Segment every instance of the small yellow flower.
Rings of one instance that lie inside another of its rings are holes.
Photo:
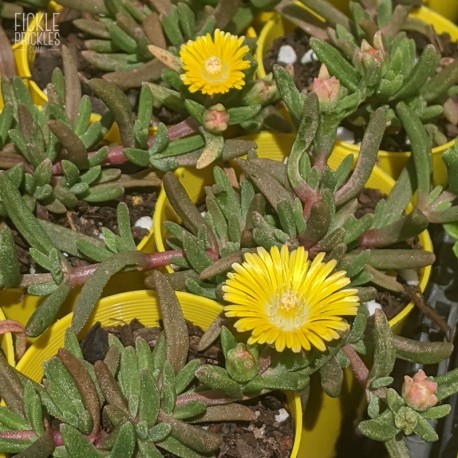
[[[325,342],[340,338],[339,332],[347,330],[350,326],[342,317],[356,315],[359,304],[359,300],[355,289],[343,289],[351,282],[344,271],[338,271],[331,274],[336,265],[336,260],[323,263],[324,253],[319,253],[312,262],[308,261],[308,253],[301,247],[290,252],[285,244],[280,250],[275,246],[270,249],[270,253],[263,248],[258,248],[257,253],[247,253],[243,264],[233,263],[234,272],[230,272],[223,288],[225,300],[231,304],[224,307],[226,316],[238,318],[234,325],[239,332],[252,331],[247,344],[255,343],[275,345],[276,350],[280,352],[287,348],[299,353],[302,349],[307,351],[314,347],[322,351],[326,350]]]
[[[232,88],[241,89],[245,83],[245,74],[243,70],[250,68],[250,62],[242,59],[249,51],[248,45],[242,45],[245,37],[239,37],[215,29],[214,38],[209,34],[198,37],[195,41],[190,40],[180,48],[180,57],[184,72],[181,76],[182,81],[189,87],[190,92],[200,91],[204,94],[212,95],[226,93]]]

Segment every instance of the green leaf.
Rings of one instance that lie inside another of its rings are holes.
[[[50,295],[43,300],[38,308],[33,313],[29,319],[26,326],[26,334],[30,337],[37,337],[47,329],[51,325],[65,301],[70,293],[71,289],[69,282],[62,282],[57,288],[52,291]]]
[[[232,379],[224,368],[205,364],[198,368],[195,373],[196,377],[201,381],[201,383],[211,389],[214,389],[223,392],[227,396],[235,398],[241,398],[242,392],[240,385]]]
[[[155,442],[159,442],[165,439],[169,434],[171,430],[171,426],[169,424],[165,423],[159,423],[154,426],[155,427],[150,428],[149,433],[149,437],[151,441]]]
[[[343,372],[341,367],[336,357],[329,359],[327,364],[323,365],[320,369],[321,385],[324,392],[328,395],[332,397],[338,397],[341,391],[344,378]]]
[[[394,345],[394,337],[389,325],[385,314],[380,311],[376,311],[375,316],[374,338],[375,340],[374,359],[374,363],[369,373],[368,380],[389,376],[393,369],[396,357],[396,351]]]
[[[99,453],[94,445],[89,442],[77,429],[70,425],[66,424],[62,424],[60,427],[60,430],[64,444],[67,449],[71,455],[77,450],[79,457],[92,458],[99,458]]]
[[[414,433],[424,440],[428,442],[433,442],[438,441],[439,437],[433,425],[429,422],[420,414],[418,416],[418,421],[414,429]]]
[[[361,433],[373,440],[384,442],[394,438],[399,433],[399,429],[394,426],[394,415],[390,410],[386,410],[383,414],[378,417],[377,418],[363,421],[358,425],[358,429],[359,429]]]
[[[94,92],[108,107],[112,112],[118,125],[123,145],[126,147],[135,147],[135,135],[131,119],[132,109],[126,94],[113,83],[100,79],[96,78],[89,81],[88,83],[90,87]]]
[[[206,411],[207,406],[205,402],[196,400],[194,401],[191,400],[185,404],[176,406],[173,412],[173,418],[180,420],[184,420],[192,418],[202,414]]]
[[[133,425],[130,421],[123,423],[117,432],[111,452],[112,457],[124,457],[128,458],[134,456],[134,453],[136,445],[136,438],[135,429]]]
[[[140,401],[140,396],[141,380],[135,348],[129,346],[125,347],[121,355],[120,365],[118,375],[118,380],[123,394],[127,401],[130,414],[134,417],[137,415]]]
[[[180,370],[176,376],[175,384],[175,388],[177,395],[181,394],[191,383],[195,377],[195,372],[200,365],[201,364],[200,360],[195,359],[190,361]]]
[[[21,279],[20,266],[16,254],[16,248],[14,238],[11,230],[5,223],[0,223],[0,288],[9,288],[18,286]]]
[[[26,416],[37,436],[41,436],[45,434],[44,418],[44,414],[41,400],[34,386],[31,381],[26,381],[24,385],[24,404],[25,412]]]
[[[130,252],[126,253],[115,253],[112,257],[101,263],[92,276],[86,281],[74,306],[74,312],[72,320],[72,328],[76,334],[80,332],[89,318],[91,313],[102,293],[105,286],[113,275],[127,266],[136,266],[142,263],[144,255],[139,252]]]

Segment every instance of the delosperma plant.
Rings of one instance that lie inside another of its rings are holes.
[[[301,112],[293,112],[292,116],[301,117],[298,135],[285,164],[263,159],[236,160],[237,165],[243,173],[237,183],[219,167],[214,168],[215,185],[205,187],[206,212],[203,217],[173,174],[163,176],[163,185],[171,206],[179,217],[179,221],[166,221],[164,225],[168,247],[183,250],[184,256],[172,260],[178,269],[172,276],[176,281],[177,288],[185,288],[194,293],[221,299],[221,286],[233,263],[242,260],[245,253],[254,251],[260,246],[266,249],[285,244],[292,248],[303,246],[313,257],[320,253],[325,253],[325,260],[336,260],[338,267],[344,269],[365,300],[373,299],[375,292],[374,286],[398,293],[405,292],[401,277],[396,278],[384,272],[421,268],[434,262],[434,255],[419,248],[397,245],[419,234],[432,222],[455,220],[457,208],[450,205],[454,198],[452,181],[447,192],[439,187],[431,190],[427,135],[418,117],[404,104],[399,104],[399,115],[406,123],[413,150],[413,161],[388,196],[381,198],[374,211],[360,217],[356,216],[359,206],[357,198],[363,189],[373,169],[386,121],[384,110],[379,108],[372,117],[361,146],[361,153],[352,171],[352,157],[347,157],[334,172],[326,164],[332,149],[332,132],[323,128],[328,113],[319,111],[318,97],[313,93],[308,95]],[[415,191],[418,198],[411,211],[404,212]],[[453,149],[446,155],[453,164],[455,154]]]
[[[343,379],[343,368],[350,367],[365,390],[370,418],[359,423],[359,430],[369,438],[384,442],[391,457],[409,457],[409,452],[402,436],[414,433],[426,441],[438,440],[437,434],[428,420],[443,418],[450,410],[450,405],[438,403],[458,391],[458,369],[437,377],[427,377],[422,369],[412,377],[406,375],[401,394],[389,386],[393,383],[392,372],[396,358],[433,365],[452,353],[451,343],[414,341],[393,334],[383,313],[376,311],[374,324],[368,326],[366,309],[359,307],[355,288],[345,288],[349,280],[342,271],[336,272],[337,286],[332,279],[321,283],[326,266],[316,260],[310,265],[297,249],[290,252],[284,244],[279,264],[262,264],[271,273],[258,286],[272,286],[271,281],[276,280],[281,294],[273,306],[269,331],[252,332],[248,341],[223,326],[219,337],[225,360],[224,365],[202,364],[199,355],[188,361],[189,336],[179,303],[164,274],[155,271],[154,281],[163,328],[152,349],[142,337],[137,338],[134,346],[125,346],[114,336],[109,336],[109,347],[103,359],[90,363],[85,360],[75,333],[68,328],[65,338],[65,347],[44,364],[44,378],[40,384],[29,379],[7,364],[0,353],[0,394],[7,406],[0,407],[0,451],[43,458],[50,456],[67,456],[84,451],[86,456],[160,457],[164,451],[183,457],[215,456],[222,443],[220,436],[197,425],[225,421],[249,422],[257,418],[244,402],[273,390],[288,390],[303,393],[305,401],[311,375],[319,375],[323,390],[333,398],[339,395]],[[245,301],[251,294],[242,288],[253,267],[248,259],[229,280],[226,291],[228,299],[245,305],[226,305],[226,315],[238,318],[235,327],[243,329],[257,307]],[[322,309],[322,319],[296,328],[282,328],[280,323],[302,316],[305,296],[318,296],[314,303]],[[372,365],[368,368],[356,351],[371,349]],[[299,276],[308,271],[310,289],[302,288]],[[330,318],[332,304],[343,316]],[[328,297],[320,295],[321,288],[331,286]],[[287,278],[289,260],[295,274]],[[353,320],[344,317],[357,314]],[[312,273],[321,264],[319,273]]]
[[[102,0],[92,1],[59,0],[57,4],[91,14],[90,18],[82,17],[75,20],[74,25],[80,29],[87,38],[85,42],[86,49],[81,53],[88,62],[105,73],[104,78],[124,89],[139,87],[146,81],[151,82],[161,80],[162,64],[149,53],[147,45],[153,45],[165,49],[177,49],[188,40],[192,40],[199,36],[211,33],[216,29],[221,29],[234,34],[242,34],[259,12],[274,6],[279,0],[256,0],[244,2],[238,0],[233,2],[196,0],[183,2],[167,1],[136,2],[106,1]]]
[[[192,62],[188,56],[180,58],[163,50],[161,59],[168,59],[174,69],[164,70],[164,81],[174,82],[170,88],[159,84],[145,83],[140,91],[137,107],[133,109],[127,95],[111,82],[95,78],[85,82],[94,95],[106,105],[106,110],[98,122],[92,118],[92,104],[88,95],[83,95],[73,53],[64,46],[62,52],[64,73],[57,68],[48,87],[48,101],[42,109],[34,106],[26,88],[18,78],[10,80],[3,78],[2,90],[5,106],[0,116],[0,167],[6,170],[14,183],[31,202],[38,202],[49,211],[61,213],[75,206],[78,201],[99,202],[120,198],[127,187],[151,187],[160,184],[156,171],[173,170],[180,166],[205,167],[218,160],[226,160],[246,154],[254,146],[252,142],[227,135],[229,127],[256,130],[269,123],[285,125],[285,121],[269,103],[279,97],[273,78],[251,80],[255,67],[243,38],[216,30],[214,37],[206,36],[199,39],[215,42],[214,54],[219,56],[224,48],[230,51],[231,71],[221,80],[222,63],[219,70],[214,67],[207,81],[201,82],[194,89],[193,69],[205,62]],[[169,126],[156,122],[153,108],[162,105],[179,112],[183,117],[182,121]],[[115,129],[119,134],[119,143],[107,144],[106,135]],[[201,42],[187,43],[188,55]],[[131,165],[129,173],[124,173],[124,165]]]
[[[127,164],[127,159],[122,153],[123,147],[113,148],[101,142],[115,118],[118,122],[121,138],[127,148],[141,145],[146,147],[150,117],[144,126],[138,117],[135,123],[119,116],[119,109],[112,107],[112,100],[117,97],[119,106],[127,103],[123,93],[108,83],[92,80],[90,85],[113,110],[108,110],[100,121],[91,122],[92,105],[89,96],[82,94],[80,82],[69,74],[77,71],[70,53],[65,47],[62,51],[67,78],[58,68],[54,73],[53,80],[48,86],[49,101],[42,109],[33,104],[31,97],[20,78],[8,79],[4,77],[2,81],[2,92],[5,105],[0,115],[1,144],[0,166],[33,208],[37,203],[47,210],[56,213],[62,213],[75,206],[81,200],[96,203],[120,198],[127,187],[157,187],[160,181],[156,174],[146,167],[126,173],[116,165]],[[0,205],[0,213],[5,215],[3,201]]]
[[[350,3],[350,17],[345,16],[326,0],[320,1],[301,0],[303,4],[320,14],[326,21],[327,29],[313,28],[308,30],[313,36],[309,44],[324,67],[322,76],[315,80],[315,86],[329,85],[348,102],[335,104],[336,116],[352,130],[362,130],[377,107],[386,106],[388,119],[386,135],[390,134],[392,139],[383,143],[385,149],[394,150],[405,147],[392,138],[405,129],[396,109],[397,105],[402,102],[415,110],[426,127],[433,146],[444,144],[448,141],[446,134],[438,125],[440,119],[456,124],[456,109],[452,97],[456,94],[458,79],[458,61],[451,59],[441,59],[441,47],[435,42],[428,44],[422,52],[416,49],[415,41],[407,36],[406,30],[410,29],[421,32],[428,38],[430,34],[429,25],[408,17],[409,9],[400,4],[393,8],[391,0],[370,0]],[[279,6],[279,12],[294,21],[291,11],[294,6],[289,2],[282,2]]]
[[[135,252],[125,208],[120,205],[118,215],[119,239],[108,231],[103,231],[104,241],[74,235],[72,231],[39,220],[33,216],[49,212],[62,213],[75,207],[80,200],[97,203],[119,199],[127,186],[154,186],[158,184],[157,169],[173,170],[180,165],[204,167],[216,161],[231,159],[245,154],[256,146],[252,141],[236,138],[226,138],[225,131],[229,125],[243,124],[259,114],[261,103],[253,105],[253,101],[277,97],[273,80],[266,85],[260,80],[248,81],[239,66],[248,71],[252,67],[243,58],[247,51],[242,38],[218,31],[215,36],[215,52],[218,56],[227,45],[235,54],[230,56],[235,67],[221,80],[220,70],[201,81],[195,98],[203,97],[204,87],[219,101],[242,98],[244,106],[201,103],[183,97],[194,94],[186,89],[193,77],[189,70],[171,71],[176,79],[183,81],[182,92],[170,93],[170,98],[189,107],[193,115],[173,126],[157,125],[157,132],[151,132],[152,107],[157,91],[152,92],[148,84],[142,88],[136,117],[132,112],[127,96],[112,83],[97,79],[87,81],[88,85],[108,108],[99,121],[91,122],[91,104],[88,96],[81,96],[80,82],[75,78],[75,64],[70,51],[63,47],[64,72],[74,76],[65,76],[57,69],[48,88],[49,101],[40,109],[33,105],[30,97],[20,79],[4,79],[2,87],[6,106],[0,116],[2,150],[0,180],[2,191],[0,199],[0,213],[3,218],[2,237],[6,244],[2,247],[1,288],[22,287],[32,294],[47,297],[28,325],[28,335],[38,335],[50,324],[73,288],[82,286],[97,268],[97,264],[76,268],[71,267],[65,257],[69,254],[110,267],[94,285],[87,281],[87,292],[80,295],[80,300],[86,304],[79,319],[81,326],[102,292],[103,287],[113,274],[129,266],[147,269],[168,265],[174,253],[150,257]],[[44,271],[38,275],[28,274],[21,276],[15,257],[14,240],[9,224],[26,240],[31,257]],[[122,144],[105,144],[104,136],[115,120]],[[122,173],[122,167],[129,162],[140,169],[132,173]],[[121,257],[112,263],[112,254]],[[196,42],[189,42],[190,47],[197,46]],[[204,61],[189,65],[205,65]],[[166,52],[162,58],[172,55]],[[172,56],[173,64],[178,57]]]

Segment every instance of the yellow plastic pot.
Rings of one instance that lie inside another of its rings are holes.
[[[18,288],[0,289],[0,304],[2,304],[4,314],[9,319],[18,321],[25,327],[30,317],[43,301],[45,297],[28,294]],[[108,296],[121,293],[128,291],[141,290],[145,288],[144,281],[145,273],[133,271],[117,274],[112,278],[104,289],[102,297]],[[58,320],[71,312],[80,290],[80,287],[72,292],[64,303],[57,316]],[[33,342],[35,338],[28,338],[29,342]]]
[[[295,137],[291,134],[273,134],[264,132],[249,137],[257,143],[259,156],[281,161],[289,154]],[[204,187],[213,183],[212,171],[205,169],[200,171],[181,168],[175,172],[179,180],[184,187],[193,202],[203,201],[205,195]],[[154,215],[154,237],[157,249],[160,253],[166,250],[164,241],[167,236],[164,232],[163,223],[168,220],[178,221],[178,217],[168,201],[164,189],[161,188]],[[394,185],[394,180],[379,168],[375,167],[367,183],[368,188],[378,189],[383,193],[388,194]],[[390,325],[394,333],[399,334],[409,314],[414,309],[414,305],[411,301],[400,313],[390,320]],[[328,161],[331,168],[336,168],[347,154],[344,150],[335,150]],[[432,268],[428,266],[420,270],[420,290],[424,291],[429,280]],[[432,252],[433,248],[428,232],[424,231],[419,235],[420,244],[424,250]],[[169,272],[173,269],[168,266]]]
[[[427,7],[436,12],[445,18],[451,21],[456,22],[458,19],[458,2],[455,0],[423,0],[423,4]]]
[[[267,51],[272,45],[275,39],[294,29],[293,25],[276,13],[265,25],[261,31],[255,56],[258,64],[258,73],[261,78],[267,75],[263,64],[263,57]],[[425,7],[413,11],[410,16],[416,18],[423,22],[432,24],[438,33],[448,33],[452,39],[458,41],[458,26],[454,24],[439,14]],[[378,166],[389,175],[396,179],[398,178],[400,173],[410,156],[410,152],[391,152],[380,150],[378,153]],[[445,164],[442,159],[442,153],[454,145],[454,140],[432,149],[433,175],[433,183],[436,185],[445,185],[447,182],[447,173]],[[347,154],[351,153],[355,155],[359,154],[359,146],[341,141],[336,142],[335,150],[340,154]],[[458,2],[454,2],[457,8],[458,8]]]
[[[15,358],[13,340],[11,333],[7,333],[0,335],[0,349],[4,354],[9,364],[13,366],[15,365]],[[0,322],[7,319],[1,307],[1,302],[0,305]]]
[[[153,326],[158,324],[159,317],[159,311],[155,294],[151,291],[142,290],[115,295],[100,300],[97,307],[80,335],[82,337],[95,322],[99,321],[105,326],[128,323],[135,318],[146,326]],[[71,325],[72,314],[69,314],[53,325],[32,344],[18,364],[17,369],[35,381],[40,382],[43,376],[43,362],[51,358],[64,343],[65,330]],[[184,317],[205,330],[219,314],[222,308],[219,304],[211,300],[186,293],[178,292],[177,296],[183,311]],[[295,420],[295,438],[291,458],[299,457],[298,452],[302,429],[302,411],[300,399],[296,394],[287,393],[288,406]]]

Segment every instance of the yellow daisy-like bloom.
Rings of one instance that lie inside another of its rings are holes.
[[[250,67],[250,62],[242,59],[249,51],[248,45],[242,45],[245,37],[239,37],[226,33],[216,28],[213,39],[210,34],[198,37],[195,41],[190,40],[180,48],[180,57],[184,72],[181,76],[182,81],[189,87],[190,92],[198,91],[210,95],[226,93],[232,88],[241,89],[245,83],[245,75],[243,71]]]
[[[344,271],[333,272],[337,261],[323,262],[324,253],[319,253],[311,263],[308,259],[308,253],[301,247],[290,252],[285,244],[280,250],[275,245],[269,252],[262,248],[258,248],[257,253],[246,253],[243,264],[233,263],[234,272],[229,273],[223,289],[225,299],[231,304],[224,307],[226,316],[238,318],[234,327],[240,332],[252,331],[247,344],[255,343],[275,345],[276,350],[280,352],[287,348],[295,352],[311,350],[312,346],[322,351],[326,350],[326,342],[340,338],[339,331],[346,331],[350,326],[342,317],[356,315],[359,303],[356,289],[343,289],[351,282]]]

